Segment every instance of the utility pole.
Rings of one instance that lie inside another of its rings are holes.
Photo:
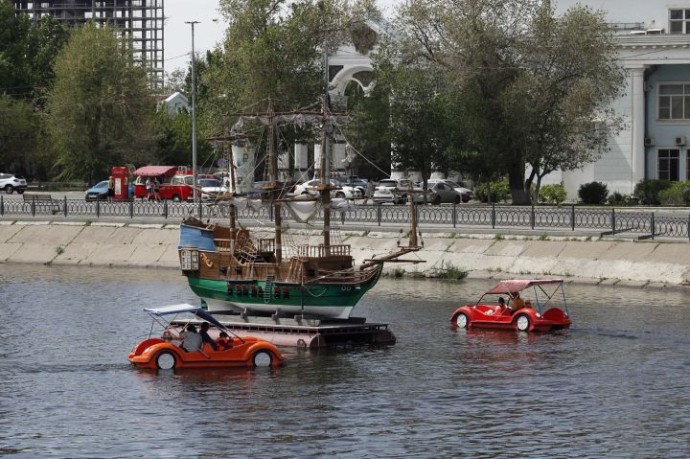
[[[196,91],[195,68],[194,29],[195,24],[199,24],[199,21],[185,21],[185,23],[191,25],[191,33],[192,37],[191,46],[191,66],[192,88],[192,103],[191,107],[192,113],[192,157],[193,179],[193,202],[195,203],[200,202],[200,196],[198,196],[197,187],[198,179],[197,160],[196,127]]]

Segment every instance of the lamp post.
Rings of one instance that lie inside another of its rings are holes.
[[[191,66],[192,88],[192,103],[191,107],[192,115],[192,157],[193,179],[193,202],[195,203],[200,202],[196,188],[198,182],[197,159],[196,128],[196,92],[195,69],[194,31],[194,26],[200,22],[198,21],[185,21],[185,23],[191,25]]]

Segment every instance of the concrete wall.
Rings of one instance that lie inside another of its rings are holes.
[[[493,277],[497,278],[543,276],[571,277],[579,281],[617,283],[636,285],[690,285],[690,244],[686,242],[633,242],[622,240],[591,240],[587,238],[550,237],[546,238],[514,237],[497,238],[493,235],[438,233],[424,235],[424,249],[405,258],[425,261],[418,264],[389,263],[384,270],[389,273],[398,270],[431,276],[438,271],[452,267],[467,271],[471,277]],[[153,224],[24,222],[0,222],[0,263],[31,263],[73,265],[127,266],[178,269],[178,225]],[[351,244],[353,256],[360,262],[373,256],[385,254],[397,248],[398,232],[340,232],[344,243]],[[320,231],[294,230],[290,238],[310,239],[311,243],[318,243]]]

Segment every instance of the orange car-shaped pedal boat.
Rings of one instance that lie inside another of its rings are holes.
[[[150,337],[137,344],[129,356],[129,361],[138,368],[153,369],[166,369],[221,368],[244,367],[250,368],[263,367],[277,367],[284,363],[284,358],[280,350],[272,343],[258,338],[233,336],[229,337],[226,345],[220,346],[215,350],[205,342],[200,350],[190,352],[180,346],[182,335],[181,328],[164,318],[190,312],[198,319],[210,323],[213,327],[207,332],[212,338],[216,337],[222,330],[231,335],[230,331],[205,310],[189,304],[182,304],[164,307],[144,309],[150,314],[154,321],[163,327],[162,337]]]
[[[571,321],[568,311],[564,288],[564,283],[562,279],[542,279],[540,280],[504,280],[482,295],[477,302],[461,306],[451,314],[450,320],[453,327],[462,328],[484,328],[516,330],[525,332],[557,330],[571,327]],[[524,292],[527,298],[523,299],[520,294]]]

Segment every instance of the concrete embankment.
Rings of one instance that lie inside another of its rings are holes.
[[[418,264],[391,263],[386,265],[386,272],[402,271],[432,276],[436,273],[451,268],[468,271],[470,277],[496,277],[564,276],[583,282],[650,286],[690,286],[690,244],[686,242],[602,240],[585,237],[561,237],[497,236],[489,234],[427,233],[424,237],[424,249],[416,254],[410,254],[405,258],[425,261]],[[178,269],[177,245],[179,228],[177,224],[148,224],[92,222],[74,222],[0,221],[0,262],[64,265],[147,267]],[[357,262],[395,250],[398,243],[398,232],[340,231],[343,242],[351,245]],[[284,243],[292,240],[298,243],[319,244],[319,231],[292,230],[283,239]]]

